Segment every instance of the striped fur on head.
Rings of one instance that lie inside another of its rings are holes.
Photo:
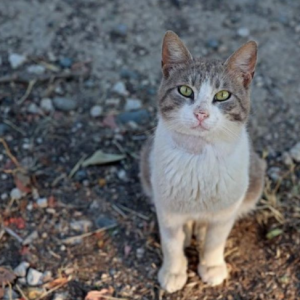
[[[237,136],[241,128],[247,120],[250,109],[250,85],[254,74],[257,52],[257,46],[255,42],[251,41],[245,44],[224,62],[216,60],[206,59],[197,59],[193,58],[189,51],[183,43],[175,33],[168,31],[164,38],[162,50],[162,61],[163,77],[159,91],[158,98],[158,106],[160,115],[168,128],[182,134],[205,137],[209,140],[217,138],[222,138],[229,139]],[[178,87],[182,85],[186,85],[193,89],[194,99],[184,97],[179,93]],[[229,91],[232,95],[228,100],[220,102],[214,100],[214,95],[218,92],[223,90]],[[200,126],[195,114],[198,110],[207,112],[209,116],[204,120]]]

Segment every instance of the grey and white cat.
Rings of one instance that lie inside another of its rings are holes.
[[[246,43],[224,62],[216,60],[193,58],[187,48],[175,33],[168,31],[165,35],[162,48],[162,65],[163,77],[158,94],[158,124],[154,137],[148,140],[141,153],[141,179],[145,193],[153,199],[156,209],[160,231],[163,256],[163,264],[159,272],[158,277],[161,287],[170,292],[174,292],[182,288],[187,280],[187,260],[184,254],[184,248],[190,241],[192,228],[196,229],[198,240],[201,244],[200,259],[198,272],[203,281],[211,285],[221,284],[228,275],[224,254],[226,240],[237,218],[252,210],[262,194],[265,164],[252,149],[246,127],[250,109],[250,85],[254,74],[257,57],[257,45],[253,40]]]

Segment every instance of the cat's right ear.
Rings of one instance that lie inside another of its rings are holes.
[[[175,33],[171,31],[167,31],[164,37],[162,47],[162,70],[165,77],[169,77],[169,72],[172,67],[173,66],[180,63],[185,63],[191,60],[192,60],[192,56],[185,45]]]

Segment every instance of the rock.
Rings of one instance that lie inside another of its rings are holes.
[[[24,286],[28,285],[27,284],[26,278],[18,278],[17,280],[17,284]]]
[[[60,97],[56,97],[53,99],[53,103],[55,107],[56,108],[62,111],[67,112],[74,110],[77,106],[77,104],[73,99]]]
[[[125,111],[127,111],[136,110],[141,108],[142,107],[141,100],[132,98],[128,98],[127,100],[126,98]]]
[[[7,124],[1,123],[0,124],[0,137],[5,135],[5,133],[9,130],[9,126]]]
[[[293,161],[292,158],[288,152],[284,152],[281,157],[282,162],[287,166],[289,166],[293,165]]]
[[[8,194],[6,193],[2,193],[1,196],[1,200],[6,200],[8,198]]]
[[[38,198],[36,202],[39,207],[42,208],[47,208],[48,206],[48,202],[47,198]]]
[[[75,220],[77,221],[72,221],[70,224],[71,229],[72,229],[79,232],[88,232],[89,230],[92,226],[92,222],[89,220]]]
[[[54,107],[51,99],[49,98],[43,98],[40,103],[40,106],[41,108],[44,112],[49,113],[54,111]]]
[[[6,288],[5,291],[4,295],[2,299],[5,300],[16,300],[20,299],[20,297],[18,293],[12,289],[10,288]]]
[[[39,237],[38,234],[38,232],[37,231],[33,231],[31,234],[26,237],[22,244],[25,245],[33,244],[32,243],[33,241]]]
[[[73,62],[73,60],[71,58],[67,57],[62,57],[59,59],[59,63],[62,68],[70,68],[72,66]]]
[[[87,178],[88,176],[87,171],[84,169],[80,170],[75,173],[74,179],[77,181],[81,182]]]
[[[36,114],[40,113],[40,110],[38,106],[34,103],[30,103],[28,107],[27,108],[27,112],[31,113],[32,114]]]
[[[136,251],[136,255],[138,259],[140,259],[144,256],[145,250],[142,248],[138,248]]]
[[[17,188],[15,188],[11,190],[10,195],[11,200],[17,200],[21,199],[23,195],[21,191]]]
[[[51,281],[53,279],[53,275],[51,271],[45,271],[43,274],[42,280],[44,284],[45,283]]]
[[[137,72],[129,70],[130,69],[125,69],[125,68],[120,71],[120,76],[125,79],[131,79],[135,80],[139,79],[139,74]]]
[[[243,28],[239,28],[237,32],[237,34],[241,37],[248,37],[250,34],[250,32],[248,28],[242,27]]]
[[[25,63],[27,58],[26,57],[25,55],[21,55],[16,53],[13,53],[9,55],[8,59],[10,64],[13,69],[15,69],[19,67]]]
[[[28,262],[21,262],[14,270],[15,275],[19,277],[25,277],[27,272],[27,270],[30,265]]]
[[[141,110],[129,112],[125,112],[120,114],[116,117],[116,121],[121,124],[125,124],[130,122],[134,122],[138,124],[148,123],[150,117],[148,111],[144,109]]]
[[[294,161],[299,162],[300,162],[300,142],[298,142],[295,146],[291,148],[289,152],[290,152],[290,154]]]
[[[295,31],[296,33],[300,33],[300,25],[299,23],[296,27],[295,25]]]
[[[101,215],[97,218],[96,223],[96,224],[98,228],[108,227],[113,225],[117,223],[116,222],[114,219],[111,219],[103,215]]]
[[[33,286],[41,285],[43,283],[42,279],[44,274],[32,268],[30,268],[27,275],[27,281],[28,285]]]
[[[218,40],[213,38],[209,39],[206,41],[206,43],[207,47],[212,49],[216,50],[218,49],[220,44]]]
[[[101,116],[102,112],[103,112],[103,108],[101,107],[102,106],[97,105],[93,106],[90,110],[90,114],[93,118],[97,118],[97,117]]]
[[[70,299],[69,295],[66,291],[65,293],[57,293],[54,295],[53,300],[66,300]]]
[[[120,81],[121,82],[118,82],[113,86],[112,91],[118,94],[123,96],[127,96],[128,94],[128,92],[124,83]]]
[[[268,170],[268,174],[271,179],[276,182],[277,181],[282,178],[282,170],[278,167],[272,167]]]
[[[27,72],[30,73],[40,75],[45,73],[46,68],[44,66],[40,65],[32,65],[27,67]]]
[[[128,28],[127,29],[127,25],[121,23],[121,24],[116,25],[114,29],[111,32],[112,35],[116,37],[126,37]]]
[[[120,170],[117,174],[117,175],[120,180],[127,181],[127,175],[125,170]]]

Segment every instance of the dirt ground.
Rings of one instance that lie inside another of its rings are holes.
[[[300,299],[300,167],[300,149],[294,147],[299,142],[300,122],[300,2],[291,0],[258,1],[244,0],[221,1],[187,0],[112,1],[96,0],[1,0],[0,5],[0,137],[0,265],[10,271],[23,262],[28,262],[31,268],[7,285],[5,299],[84,299],[90,291],[99,291],[98,296],[90,299],[145,299],[225,300]],[[248,126],[256,149],[268,162],[265,191],[257,212],[236,224],[227,242],[226,257],[231,273],[230,278],[222,286],[212,288],[204,285],[196,274],[197,252],[195,247],[188,248],[189,266],[189,281],[182,291],[169,295],[161,291],[156,278],[161,258],[158,230],[154,210],[142,194],[138,176],[138,162],[141,145],[154,130],[156,122],[155,94],[160,80],[160,46],[164,31],[174,30],[186,43],[194,55],[225,59],[244,42],[252,38],[259,43],[259,60],[252,91],[252,114]],[[86,166],[83,162],[97,150],[122,156],[107,158],[117,160],[107,164]],[[43,273],[35,285],[28,277],[31,269]]]

